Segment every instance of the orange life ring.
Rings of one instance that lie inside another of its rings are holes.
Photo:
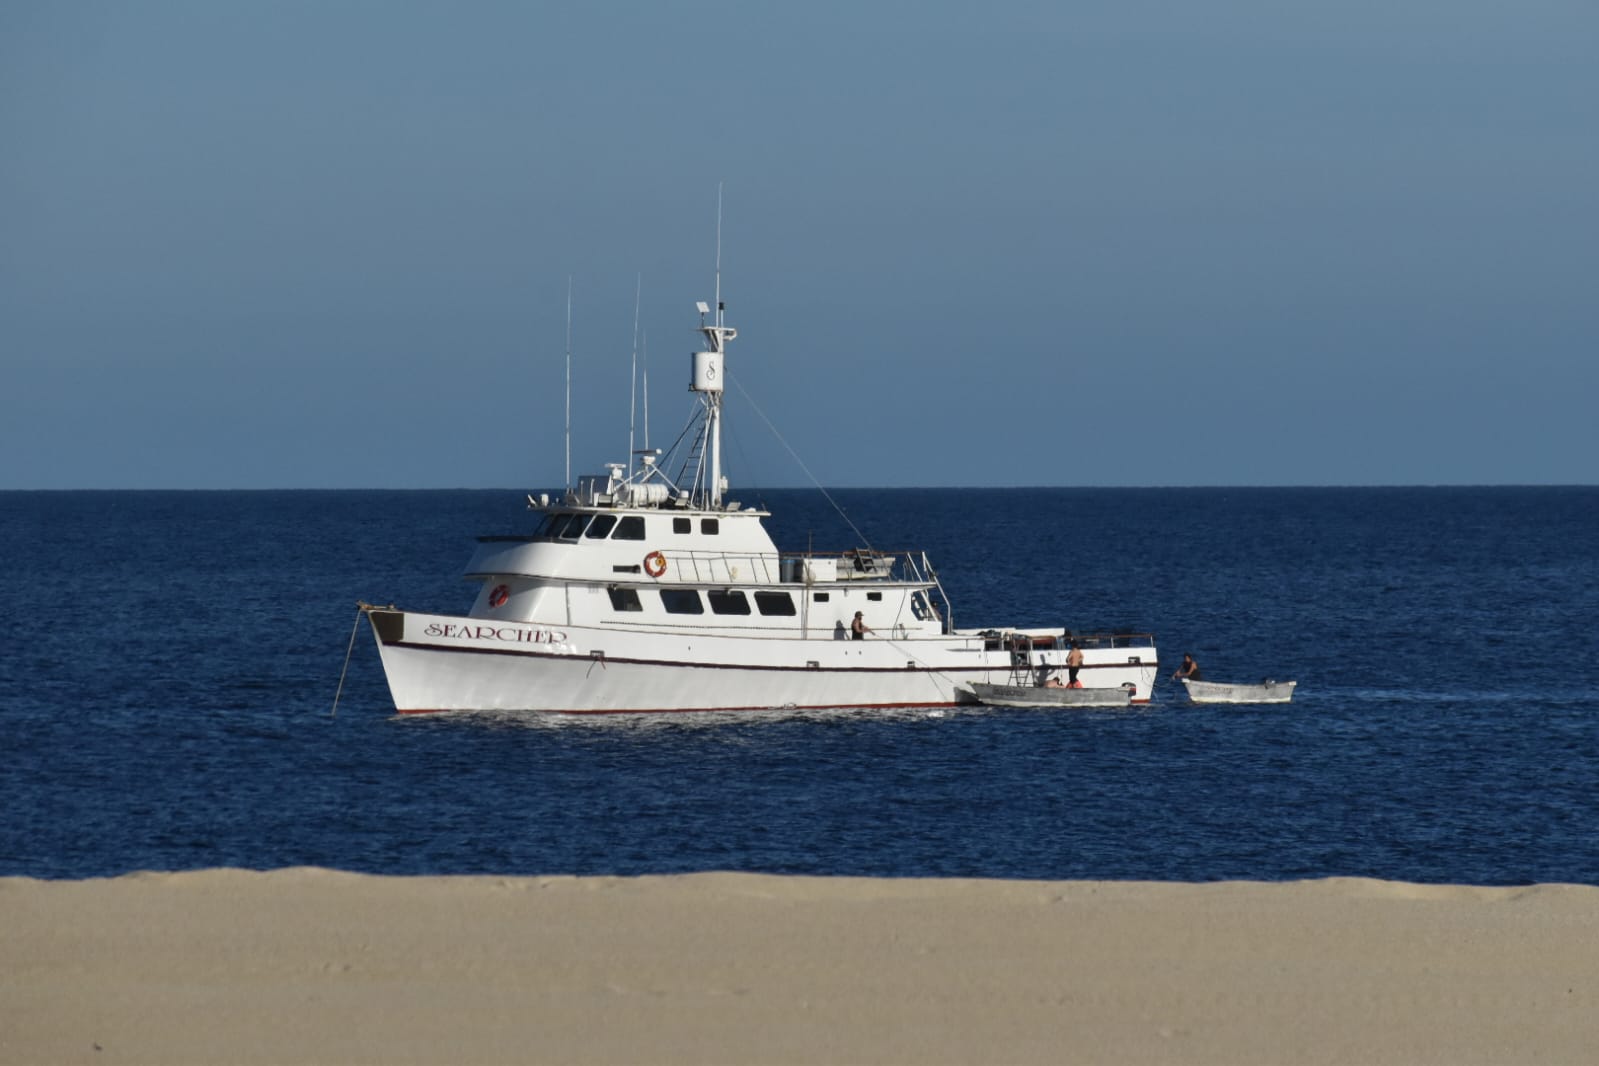
[[[644,557],[644,567],[649,576],[656,578],[663,576],[667,569],[667,560],[660,551],[652,551]]]
[[[491,608],[497,608],[502,606],[509,600],[509,590],[507,585],[502,584],[495,587],[490,593],[488,602]]]

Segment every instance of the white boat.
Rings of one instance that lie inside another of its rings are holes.
[[[1290,703],[1297,681],[1280,682],[1269,679],[1257,684],[1242,684],[1211,682],[1200,680],[1180,679],[1186,687],[1190,701],[1194,703],[1232,703],[1237,704]]]
[[[970,686],[977,701],[986,705],[1016,708],[1103,707],[1127,707],[1131,701],[1128,689],[1051,687],[1034,685],[1007,685],[974,683]]]
[[[1004,628],[958,629],[940,581],[924,552],[912,550],[779,551],[762,523],[769,513],[730,498],[720,460],[725,347],[738,333],[725,324],[718,279],[716,310],[699,303],[704,349],[692,354],[690,387],[696,406],[683,458],[645,450],[637,464],[610,464],[606,474],[585,477],[559,497],[527,497],[542,519],[531,535],[481,537],[464,575],[478,584],[477,596],[464,616],[362,605],[374,632],[393,702],[400,713],[478,710],[603,713],[944,706],[971,701],[970,685],[1008,681],[1014,669],[1060,670],[1069,649],[1062,630]],[[1154,639],[1144,634],[1081,635],[1084,678],[1143,703],[1150,698],[1158,664]],[[849,640],[856,611],[873,632]]]

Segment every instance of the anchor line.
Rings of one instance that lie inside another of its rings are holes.
[[[349,663],[353,653],[353,646],[358,632],[361,619],[372,610],[385,609],[363,601],[357,601],[358,610],[354,622],[344,662],[335,696],[330,713],[330,717],[336,717],[337,706],[341,698]],[[393,609],[393,604],[389,604],[387,609]]]

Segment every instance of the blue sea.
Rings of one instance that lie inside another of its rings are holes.
[[[831,875],[1278,881],[1339,875],[1471,884],[1599,883],[1599,488],[1319,488],[1313,489],[1062,489],[834,491],[848,524],[820,492],[736,493],[775,512],[770,524],[782,548],[855,546],[851,523],[877,548],[926,548],[939,570],[961,626],[1017,625],[1154,632],[1165,676],[1189,650],[1212,680],[1298,679],[1290,706],[1194,707],[1164,678],[1148,708],[1051,712],[974,709],[595,718],[394,715],[368,631],[357,632],[336,714],[333,704],[360,600],[442,611],[465,610],[473,590],[458,577],[478,534],[526,532],[533,524],[519,491],[0,492],[0,553],[6,632],[0,651],[0,874],[79,879],[143,870],[314,865],[385,874],[640,874],[716,870]]]

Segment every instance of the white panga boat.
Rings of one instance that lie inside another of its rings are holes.
[[[1297,681],[1280,682],[1269,679],[1257,684],[1242,684],[1211,682],[1200,680],[1180,679],[1186,688],[1192,703],[1290,703]]]
[[[1055,687],[1031,685],[1005,685],[974,683],[970,686],[978,701],[986,705],[1019,708],[1083,707],[1090,708],[1128,706],[1130,702],[1130,691],[1122,688],[1111,689]]]
[[[1046,629],[957,629],[940,580],[922,551],[779,551],[762,523],[769,513],[730,499],[720,460],[725,347],[738,333],[725,324],[718,280],[716,310],[699,303],[704,349],[692,355],[690,389],[697,403],[680,469],[670,477],[673,458],[644,449],[637,464],[610,464],[607,474],[583,477],[558,499],[528,496],[528,506],[543,516],[532,535],[481,537],[464,575],[480,587],[465,616],[362,605],[374,632],[393,702],[400,713],[472,710],[602,713],[934,706],[973,702],[971,683],[1006,682],[1015,670],[1061,670],[1069,649],[1065,633]],[[1119,634],[1080,636],[1084,675],[1095,687],[1127,692],[1136,703],[1149,701],[1158,660],[1152,636]],[[848,639],[856,611],[873,631],[862,639]]]

